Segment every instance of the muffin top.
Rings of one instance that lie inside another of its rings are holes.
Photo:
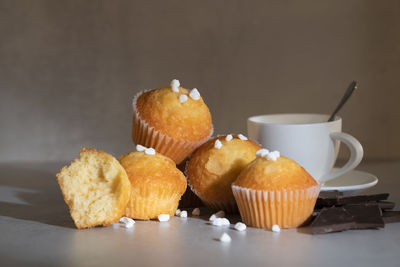
[[[178,86],[174,87],[173,86],[156,89],[142,93],[138,98],[136,102],[136,108],[140,118],[162,133],[173,138],[194,141],[200,141],[208,137],[212,134],[212,121],[210,112],[197,90],[198,89],[189,90]]]
[[[238,136],[227,135],[229,136],[221,136],[210,140],[198,148],[192,156],[187,166],[187,174],[192,188],[198,196],[205,201],[214,202],[229,202],[234,200],[231,188],[232,183],[237,177],[244,167],[250,162],[256,158],[255,154],[261,147],[255,143],[240,135],[240,139]]]
[[[119,160],[121,164],[125,169],[131,183],[132,189],[143,183],[150,183],[154,185],[158,184],[163,185],[169,184],[171,186],[175,187],[180,194],[183,194],[186,189],[187,185],[186,179],[182,172],[177,169],[175,163],[167,157],[155,152],[149,153],[148,150],[131,152],[120,157]]]
[[[274,157],[260,156],[253,161],[242,171],[233,185],[256,190],[279,190],[286,189],[291,190],[304,189],[318,185],[318,184],[310,174],[306,170],[293,160],[283,156]]]

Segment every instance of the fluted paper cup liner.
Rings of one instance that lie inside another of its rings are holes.
[[[198,141],[192,141],[173,138],[162,133],[151,126],[144,120],[140,118],[140,116],[136,108],[136,103],[137,99],[144,91],[137,94],[133,100],[133,118],[132,135],[132,139],[135,144],[139,144],[148,147],[154,148],[157,152],[166,156],[174,160],[176,164],[180,163],[198,147],[207,141],[213,133],[213,128],[211,131],[209,136],[202,140]]]
[[[312,214],[320,189],[320,185],[314,186],[307,189],[299,190],[275,190],[271,191],[265,190],[254,190],[233,185],[232,190],[238,206],[240,214],[244,223],[252,227],[272,229],[272,226],[276,224],[281,228],[294,228],[299,226],[306,222]]]
[[[176,188],[170,185],[152,185],[151,183],[147,183],[136,187],[133,194],[126,207],[125,216],[135,219],[144,220],[152,219],[156,219],[160,214],[169,214],[170,216],[174,216],[176,210],[181,196],[180,194],[176,193]]]

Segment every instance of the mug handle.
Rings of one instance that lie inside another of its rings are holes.
[[[327,181],[331,180],[348,172],[352,170],[358,166],[362,159],[364,154],[362,146],[358,140],[352,136],[348,134],[340,132],[334,132],[329,135],[332,139],[341,141],[349,147],[350,151],[350,158],[346,164],[341,168],[325,175],[319,179],[319,183],[323,183]]]

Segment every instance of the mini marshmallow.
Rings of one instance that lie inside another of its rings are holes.
[[[226,136],[225,140],[229,142],[230,141],[233,139],[233,136],[230,134]]]
[[[189,95],[192,99],[197,101],[198,100],[200,99],[200,94],[198,90],[196,89],[198,88],[194,88],[190,91]]]
[[[218,211],[216,214],[215,212],[216,217],[221,218],[223,218],[225,216],[225,212],[222,210]]]
[[[214,147],[218,149],[220,149],[222,146],[222,142],[221,144],[220,140],[217,139],[215,142]]]
[[[136,146],[136,151],[140,152],[145,151],[146,147],[139,144],[137,145]]]
[[[180,208],[179,210],[178,208],[175,212],[175,216],[179,216],[181,212]]]
[[[155,149],[153,148],[146,148],[145,150],[145,154],[150,155],[155,155],[156,153]]]
[[[232,242],[231,241],[232,239],[231,238],[227,233],[223,233],[219,239],[219,241],[226,243]]]
[[[192,215],[195,216],[199,216],[200,214],[200,209],[199,208],[195,208],[194,210],[193,208]]]
[[[275,224],[275,225],[272,226],[272,231],[276,233],[279,233],[280,231],[280,227],[279,226]]]
[[[183,218],[187,218],[187,212],[188,211],[184,210],[180,212],[180,217]]]
[[[180,84],[179,80],[175,79],[174,78],[171,82],[171,85],[170,83],[173,92],[179,92],[179,88]]]
[[[280,156],[280,152],[278,151],[275,151],[268,153],[269,154],[265,157],[269,160],[271,160],[276,161]]]
[[[247,226],[243,223],[241,222],[239,222],[235,224],[234,228],[238,231],[242,231],[246,230]]]
[[[182,93],[179,97],[180,104],[181,103],[183,103],[187,101],[188,99],[187,95],[183,94]]]
[[[214,214],[212,214],[209,219],[210,222],[213,222],[216,218],[217,220],[217,216]]]
[[[247,140],[249,139],[245,136],[241,134],[238,135],[239,139],[243,140]]]
[[[230,225],[230,221],[226,218],[216,218],[216,219],[212,221],[212,225],[217,226],[228,226]]]
[[[165,222],[169,221],[170,217],[170,215],[168,214],[161,214],[158,216],[158,220],[161,222]]]
[[[257,157],[266,157],[268,155],[269,151],[268,149],[261,149],[257,151],[256,154]]]

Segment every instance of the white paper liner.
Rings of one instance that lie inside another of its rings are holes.
[[[272,229],[272,226],[276,224],[281,228],[293,228],[302,225],[312,214],[316,200],[320,191],[320,184],[307,189],[299,190],[276,190],[270,191],[258,190],[254,190],[233,185],[232,190],[237,203],[240,214],[244,223],[252,227]]]
[[[177,164],[181,162],[189,155],[198,147],[207,141],[213,133],[213,125],[209,136],[199,141],[192,141],[173,138],[166,135],[157,130],[153,127],[148,124],[145,120],[141,119],[137,111],[136,106],[136,102],[139,96],[143,93],[149,90],[144,90],[146,91],[139,92],[134,98],[132,102],[133,110],[133,114],[132,137],[134,143],[153,148],[159,153],[169,157]]]

